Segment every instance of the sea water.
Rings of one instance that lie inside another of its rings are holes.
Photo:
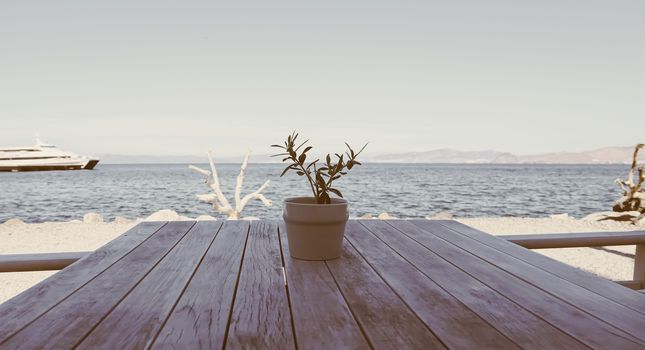
[[[627,165],[463,165],[441,164],[366,164],[355,168],[345,177],[334,183],[350,203],[351,216],[374,215],[385,212],[400,218],[422,218],[443,211],[448,211],[459,217],[503,216],[538,217],[564,213],[579,217],[598,211],[611,210],[612,202],[621,195],[614,179],[626,177]],[[0,223],[12,218],[19,218],[27,222],[64,221],[81,219],[86,212],[101,213],[107,221],[119,216],[130,218],[143,218],[160,209],[173,209],[181,215],[192,217],[205,214],[218,216],[208,203],[199,202],[194,196],[210,192],[202,176],[189,170],[187,164],[119,165],[99,164],[94,171],[67,171],[0,173]],[[242,216],[280,219],[282,200],[288,197],[309,195],[310,188],[304,178],[292,173],[280,177],[284,164],[249,164],[244,181],[242,195],[255,191],[266,179],[272,181],[263,194],[274,203],[268,208],[258,200],[252,200],[244,209]],[[218,168],[222,189],[234,206],[233,194],[239,169],[239,164],[220,164]]]

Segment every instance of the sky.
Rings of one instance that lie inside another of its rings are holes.
[[[524,154],[632,145],[645,139],[645,0],[437,1],[376,0],[274,1],[129,1],[0,0],[0,146],[32,145],[35,131],[39,131],[43,139],[64,149],[85,154],[143,154],[166,155],[202,154],[208,148],[223,156],[239,155],[248,149],[259,155],[272,152],[267,145],[280,142],[296,129],[320,152],[342,151],[345,140],[356,145],[369,141],[367,155],[451,148],[466,150],[498,150]]]

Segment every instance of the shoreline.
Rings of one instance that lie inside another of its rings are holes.
[[[16,254],[89,251],[97,249],[128,230],[142,220],[130,220],[124,219],[117,222],[99,222],[99,217],[86,215],[85,221],[32,223],[23,223],[16,220],[10,220],[0,225],[0,254]],[[543,218],[491,217],[469,218],[453,218],[457,221],[494,235],[610,231],[620,231],[643,230],[645,226],[622,222],[606,221],[597,222],[581,220],[566,216],[555,216]],[[628,280],[632,278],[635,246],[620,246],[618,247],[540,249],[535,251],[567,264],[612,280]],[[0,291],[0,304],[57,272],[55,271],[37,271],[35,272],[20,272],[0,273],[0,283],[3,287]],[[171,221],[188,219],[169,210],[153,214],[147,220]],[[200,216],[196,220],[214,220],[209,216]]]

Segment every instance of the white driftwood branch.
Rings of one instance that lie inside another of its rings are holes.
[[[190,165],[189,168],[190,169],[198,173],[199,173],[208,177],[210,176],[210,172],[207,171],[192,165]]]
[[[271,206],[272,202],[265,197],[261,192],[269,185],[269,179],[256,191],[241,198],[241,190],[243,183],[245,171],[248,164],[249,152],[245,155],[237,180],[235,191],[235,209],[233,209],[221,190],[220,183],[212,155],[212,151],[208,151],[208,155],[211,171],[209,171],[190,165],[190,169],[206,177],[206,184],[213,192],[209,194],[197,195],[198,200],[212,204],[213,209],[227,215],[228,219],[239,219],[243,209],[248,202],[253,199],[259,199],[267,206]]]
[[[241,197],[241,188],[243,183],[245,171],[246,168],[248,163],[248,159],[250,154],[251,153],[247,151],[240,169],[240,172],[237,178],[234,197],[235,197],[235,202],[236,208],[243,208],[240,197]]]
[[[268,179],[259,189],[252,193],[247,195],[242,199],[239,207],[239,211],[241,212],[245,205],[252,199],[256,198],[261,200],[266,206],[270,206],[272,205],[272,201],[268,200],[265,196],[260,193],[269,185],[270,181]]]
[[[219,179],[214,162],[212,155],[212,150],[209,150],[208,153],[209,165],[210,163],[212,177],[213,181],[210,187],[214,190],[220,203],[222,207],[231,208],[231,206],[221,190]]]

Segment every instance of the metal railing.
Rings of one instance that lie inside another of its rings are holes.
[[[599,232],[577,233],[545,234],[511,235],[507,235],[497,236],[529,249],[557,248],[584,247],[619,246],[622,245],[635,245],[636,247],[634,262],[633,280],[616,282],[633,289],[641,289],[645,288],[645,231],[628,231],[624,232]]]

